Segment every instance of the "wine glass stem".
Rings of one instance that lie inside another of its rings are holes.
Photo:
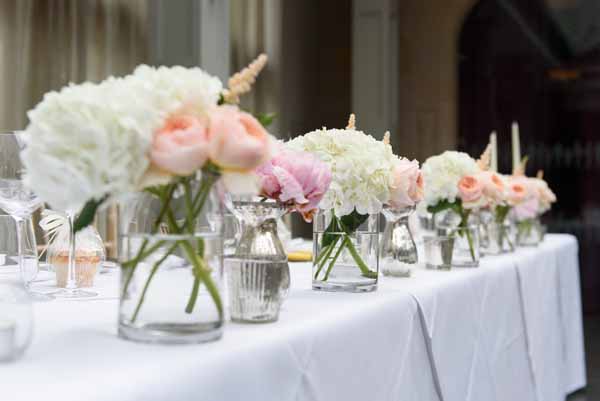
[[[76,235],[74,229],[74,217],[72,213],[68,213],[69,237],[68,264],[66,289],[72,291],[77,290],[76,275],[75,271],[76,259]]]
[[[24,237],[25,221],[22,217],[13,216],[16,224],[17,242],[17,246],[18,260],[19,270],[21,277],[23,283],[26,289],[28,289],[27,275],[25,271],[24,258]]]

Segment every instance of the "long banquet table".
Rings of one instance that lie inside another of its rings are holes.
[[[0,365],[0,400],[13,401],[59,400],[73,401],[296,400],[341,400],[490,401],[494,400],[545,401],[565,400],[566,394],[586,386],[578,265],[578,244],[572,236],[549,234],[538,248],[520,249],[515,254],[484,258],[479,269],[454,269],[450,271],[415,270],[409,279],[382,277],[378,292],[361,294],[315,292],[310,289],[310,264],[291,264],[292,287],[277,324],[254,325],[228,324],[222,341],[206,344],[174,346],[140,344],[121,340],[116,335],[117,303],[116,296],[117,276],[100,276],[101,295],[100,299],[81,301],[54,301],[35,305],[36,330],[34,342],[24,357],[16,363]]]

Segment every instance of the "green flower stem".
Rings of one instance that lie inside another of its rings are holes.
[[[326,272],[323,278],[323,281],[327,281],[328,278],[330,273],[334,266],[335,262],[336,262],[347,243],[349,239],[347,236],[344,236],[340,245],[337,251],[334,256],[330,262]]]
[[[156,244],[148,251],[145,250],[149,242],[148,238],[145,238],[136,256],[132,259],[121,264],[123,268],[131,267],[131,272],[125,279],[122,290],[122,296],[123,298],[126,294],[132,278],[139,263],[154,252],[158,248],[163,245],[160,241]],[[174,193],[175,185],[170,185],[165,195],[160,193],[154,194],[161,198],[162,206],[156,221],[153,225],[151,233],[155,234],[158,230],[168,208],[170,202]]]
[[[143,303],[151,281],[161,264],[166,260],[168,256],[170,256],[175,249],[178,243],[174,243],[168,250],[153,266],[147,279],[145,283],[139,300],[132,317],[132,323],[135,323]]]
[[[506,235],[506,239],[511,250],[514,250],[514,245],[510,239],[510,237],[507,232],[506,234],[504,229],[502,229],[502,233]]]
[[[315,266],[316,265],[320,264],[321,261],[326,252],[330,247],[329,245],[322,248],[321,251],[316,257],[314,261]]]
[[[377,272],[372,272],[362,259],[359,254],[351,240],[348,240],[346,245],[350,253],[360,269],[364,277],[371,278],[377,278]]]
[[[150,248],[144,252],[141,251],[147,246],[148,240],[144,238],[144,242],[138,253],[135,258],[123,263],[122,264],[122,269],[126,270],[131,268],[131,272],[127,276],[123,285],[121,297],[125,297],[128,288],[131,280],[139,263],[144,260],[158,249],[166,243],[161,240],[156,243]]]
[[[473,261],[474,262],[476,262],[475,252],[474,248],[473,239],[471,233],[471,231],[467,228],[469,227],[465,227],[465,232],[467,239],[469,247],[470,254]]]
[[[183,184],[187,217],[180,228],[177,222],[170,204],[177,184],[171,184],[163,188],[148,190],[161,199],[162,205],[159,215],[153,226],[151,233],[155,235],[164,219],[166,221],[170,234],[183,234],[185,230],[190,234],[194,233],[194,222],[204,206],[212,187],[219,177],[218,171],[208,171],[201,183],[198,191],[192,198],[192,188],[190,184],[190,178],[185,178],[178,183]],[[211,269],[207,264],[204,258],[204,239],[198,239],[198,251],[194,250],[193,246],[188,241],[178,241],[170,247],[166,254],[154,264],[146,281],[132,318],[132,323],[136,320],[151,282],[162,263],[179,246],[185,253],[189,262],[193,264],[194,281],[188,302],[185,309],[186,313],[192,313],[197,299],[201,284],[205,285],[217,308],[220,318],[224,315],[222,302],[217,288],[210,275]],[[130,268],[131,272],[126,278],[123,286],[122,295],[124,297],[126,293],[136,269],[141,262],[165,244],[164,240],[159,241],[148,249],[149,242],[146,238],[134,258],[122,264],[123,268]]]
[[[317,262],[319,266],[314,276],[315,281],[317,278],[318,280],[318,276],[322,270],[323,267],[330,255],[334,249],[336,244],[340,237],[336,237],[333,241],[332,243],[321,249],[321,251],[317,257]]]
[[[199,257],[189,243],[184,241],[181,245],[189,260],[194,266],[194,273],[195,277],[202,281],[206,287],[216,306],[220,317],[221,319],[224,315],[223,310],[223,305],[219,294],[218,289],[210,276],[210,271],[203,258]],[[196,288],[196,293],[192,292],[188,304],[189,310],[186,306],[186,312],[191,313],[193,309],[198,293]]]

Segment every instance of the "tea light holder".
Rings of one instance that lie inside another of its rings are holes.
[[[436,269],[447,270],[451,269],[454,249],[454,237],[448,236],[427,236],[423,238],[424,244],[425,266],[429,269]]]

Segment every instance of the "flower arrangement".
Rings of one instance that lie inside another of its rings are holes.
[[[265,198],[276,200],[287,206],[288,210],[299,212],[303,217],[305,221],[310,222],[318,209],[319,204],[327,191],[332,179],[331,172],[328,165],[312,154],[303,151],[288,149],[285,145],[281,144],[275,153],[272,159],[257,168],[256,172],[260,179],[261,195]]]
[[[449,210],[454,212],[459,218],[457,233],[466,234],[472,259],[476,260],[474,245],[470,232],[467,228],[472,211],[481,208],[489,202],[484,195],[483,178],[490,178],[490,185],[485,191],[495,195],[494,180],[490,177],[481,177],[481,169],[477,162],[466,153],[455,151],[446,151],[439,155],[428,158],[424,163],[422,168],[425,185],[425,201],[428,211],[434,214]]]
[[[304,151],[310,153],[330,167],[332,176],[331,184],[320,202],[319,209],[331,211],[331,219],[321,240],[320,251],[315,257],[314,262],[317,267],[315,279],[324,271],[323,280],[327,280],[331,270],[344,250],[348,250],[364,277],[373,278],[378,276],[361,258],[350,237],[371,215],[380,213],[384,205],[411,206],[419,202],[422,196],[423,184],[418,162],[400,158],[393,154],[389,141],[389,133],[382,142],[355,128],[355,117],[352,113],[346,129],[318,129],[292,140],[287,144],[290,148]],[[328,262],[328,269],[323,269]],[[344,233],[339,236],[333,233]]]
[[[543,171],[538,172],[537,177],[525,177],[524,172],[527,159],[525,158],[510,178],[513,197],[512,198],[513,205],[512,213],[516,221],[518,230],[521,236],[525,238],[530,235],[534,227],[536,219],[550,209],[552,205],[557,199],[554,193],[543,178]]]
[[[243,192],[257,190],[254,169],[270,159],[273,139],[256,117],[236,107],[240,95],[248,91],[268,58],[262,54],[250,66],[231,78],[228,89],[224,89],[219,79],[198,68],[138,66],[132,74],[122,78],[110,78],[98,84],[69,85],[58,92],[51,92],[28,114],[30,122],[26,129],[26,145],[22,157],[26,170],[26,183],[46,202],[58,210],[81,211],[74,224],[75,232],[90,224],[98,207],[104,203],[130,193],[144,191],[160,199],[161,211],[153,226],[153,234],[166,229],[169,234],[194,234],[196,218],[202,209],[214,184],[222,178],[228,190]],[[192,292],[185,310],[188,314],[193,310],[201,282],[205,286],[222,316],[223,312],[220,296],[210,276],[211,269],[204,260],[202,252],[197,252],[187,241],[180,241],[178,247],[194,266]],[[161,245],[150,246],[145,239],[134,258],[122,264],[124,281],[122,291],[124,295],[139,264]],[[185,218],[175,218],[175,198],[184,199]],[[144,292],[131,320],[135,320],[144,299]]]
[[[525,174],[525,169],[527,162],[526,156],[513,170],[513,174],[509,177],[510,187],[510,201],[513,207],[515,219],[521,221],[535,218],[547,212],[556,201],[556,196],[543,178],[543,171],[538,171],[537,177],[527,177]]]

